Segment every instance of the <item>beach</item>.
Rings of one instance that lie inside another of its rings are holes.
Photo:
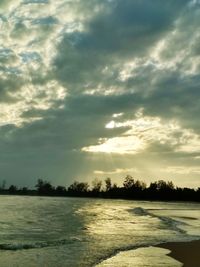
[[[194,240],[196,241],[186,242],[171,242],[158,245],[158,247],[167,249],[171,251],[168,255],[171,257],[172,257],[182,263],[184,267],[199,267],[200,265],[200,240]]]

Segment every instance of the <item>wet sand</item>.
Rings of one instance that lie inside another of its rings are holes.
[[[168,255],[171,257],[172,257],[182,263],[183,263],[183,267],[200,267],[200,240],[196,240],[198,241],[184,242],[164,243],[165,244],[158,245],[158,247],[168,249],[171,251]]]

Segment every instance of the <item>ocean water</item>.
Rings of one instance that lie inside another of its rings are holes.
[[[59,198],[37,197],[0,196],[0,266],[5,267],[93,267],[146,267],[179,267],[183,265],[167,255],[168,251],[164,249],[152,247],[160,243],[170,241],[188,241],[196,239],[200,239],[200,204],[194,203],[178,203],[138,201],[114,200],[70,198]]]

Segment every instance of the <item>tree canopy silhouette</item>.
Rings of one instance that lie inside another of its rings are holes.
[[[74,181],[68,188],[59,185],[55,187],[49,182],[42,179],[38,179],[35,186],[36,190],[31,190],[26,187],[18,188],[14,185],[12,185],[8,188],[0,187],[0,194],[23,195],[55,196],[86,197],[118,198],[124,199],[147,200],[190,201],[196,201],[200,202],[200,188],[196,189],[176,187],[172,181],[159,180],[151,183],[148,187],[145,182],[134,178],[130,175],[127,175],[124,179],[123,186],[119,186],[115,183],[112,183],[112,179],[108,177],[104,180],[105,186],[103,186],[102,180],[95,178],[92,182],[91,188],[88,182],[84,182]]]

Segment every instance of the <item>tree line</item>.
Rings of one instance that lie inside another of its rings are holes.
[[[186,188],[186,187],[183,188],[175,186],[172,181],[168,181],[160,180],[153,182],[151,182],[149,186],[144,182],[138,179],[134,179],[131,175],[127,175],[123,181],[123,186],[119,186],[115,183],[112,182],[111,178],[107,178],[103,181],[97,178],[92,181],[91,186],[88,182],[84,182],[74,181],[69,187],[59,186],[54,186],[48,181],[42,179],[38,179],[34,189],[30,189],[26,187],[20,188],[14,185],[12,185],[8,188],[5,187],[5,181],[0,188],[0,194],[21,195],[51,196],[76,197],[112,198],[119,199],[148,200],[155,200],[178,201],[196,201],[200,202],[200,187],[197,189]]]

